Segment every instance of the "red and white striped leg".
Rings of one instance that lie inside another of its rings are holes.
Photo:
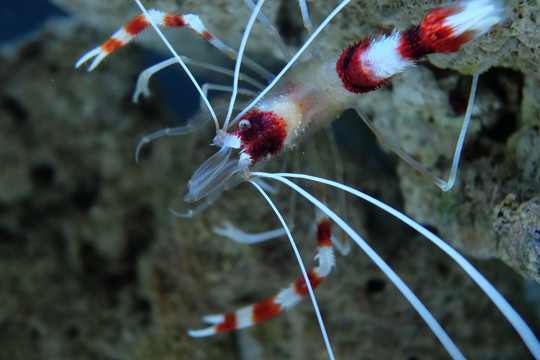
[[[216,38],[208,31],[198,15],[194,14],[185,14],[183,15],[163,12],[158,10],[150,9],[148,13],[151,19],[147,18],[145,14],[138,15],[115,33],[103,44],[89,51],[78,60],[76,64],[77,68],[90,59],[95,58],[87,70],[91,71],[108,55],[114,51],[130,42],[133,38],[149,26],[151,20],[159,26],[175,28],[188,27],[195,31],[214,46],[227,55],[235,60],[237,52]]]
[[[288,287],[282,290],[276,295],[254,304],[241,308],[236,311],[231,313],[214,315],[204,317],[203,321],[213,325],[207,328],[199,330],[191,330],[187,333],[193,337],[204,337],[213,335],[221,332],[225,332],[245,328],[266,320],[276,315],[297,305],[308,292],[308,289],[304,278],[300,277]],[[308,278],[313,289],[315,289],[319,284],[330,272],[335,263],[335,259],[332,247],[330,226],[330,222],[328,218],[323,218],[317,225],[318,252],[315,258],[320,265],[308,271]]]
[[[418,25],[402,33],[395,31],[392,35],[383,37],[377,40],[366,38],[344,50],[336,65],[336,70],[343,83],[344,88],[353,93],[364,93],[374,90],[388,81],[395,75],[414,65],[419,60],[428,54],[456,52],[464,44],[482,35],[504,20],[504,7],[498,0],[472,0],[454,3],[432,9]]]

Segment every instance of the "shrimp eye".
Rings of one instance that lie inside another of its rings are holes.
[[[261,161],[264,162],[268,162],[272,157],[271,153],[266,153],[265,155],[261,157]]]
[[[246,119],[243,119],[239,121],[238,125],[238,129],[240,130],[244,130],[251,126],[251,125],[250,121]]]

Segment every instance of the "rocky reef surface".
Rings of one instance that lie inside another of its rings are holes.
[[[246,247],[214,235],[211,228],[226,219],[247,231],[262,231],[278,227],[274,214],[247,183],[225,193],[212,207],[193,219],[177,219],[167,211],[167,206],[182,210],[187,181],[200,163],[211,154],[212,125],[191,136],[158,139],[144,147],[139,164],[134,163],[133,152],[142,135],[183,121],[174,108],[192,106],[178,88],[171,96],[170,82],[152,81],[152,97],[133,105],[131,95],[139,72],[153,62],[156,41],[151,32],[132,46],[118,52],[92,73],[74,69],[75,61],[139,12],[131,1],[54,1],[73,16],[51,20],[35,33],[0,47],[0,94],[0,294],[0,357],[8,359],[173,359],[256,358],[325,359],[326,354],[309,301],[282,316],[248,330],[206,339],[190,339],[185,330],[202,326],[201,316],[230,310],[270,296],[300,274],[286,239]],[[472,122],[455,188],[445,194],[405,164],[382,151],[354,113],[348,112],[335,125],[346,183],[402,209],[469,256],[536,331],[540,331],[538,273],[540,190],[539,79],[538,70],[538,4],[508,1],[508,23],[452,56],[437,56],[397,78],[376,93],[359,98],[359,106],[387,134],[416,159],[440,174],[447,172],[474,69],[490,61],[493,67],[481,77]],[[435,247],[380,211],[347,197],[347,218],[414,290],[469,358],[526,358],[529,354],[514,331],[468,277]],[[337,257],[337,267],[316,292],[337,358],[446,358],[443,348],[394,287],[356,247],[348,257]],[[316,45],[323,56],[365,36],[406,28],[418,21],[431,4],[356,1],[333,21]],[[236,47],[249,12],[240,1],[147,1],[145,5],[170,11],[199,13],[212,31]],[[305,37],[293,2],[268,2],[263,9],[292,49]],[[314,254],[314,209],[299,199],[295,208],[295,234],[308,267]],[[315,146],[324,175],[334,176],[335,164],[323,133],[299,148],[299,164],[311,167]],[[279,54],[263,27],[257,27],[247,50],[251,56],[279,70]],[[190,55],[202,59],[220,57],[199,37],[185,34],[174,42],[195,47]],[[307,2],[317,24],[333,3]],[[291,195],[283,186],[275,200],[287,210]]]

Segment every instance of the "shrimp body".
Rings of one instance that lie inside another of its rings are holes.
[[[436,7],[429,12],[419,24],[402,33],[395,31],[390,35],[373,41],[366,38],[350,46],[339,55],[319,62],[313,60],[297,65],[287,73],[280,86],[266,89],[266,95],[251,108],[242,112],[243,116],[230,123],[226,119],[225,126],[221,130],[213,113],[218,131],[213,143],[222,149],[202,164],[189,181],[185,201],[194,202],[209,196],[215,199],[223,191],[250,177],[249,172],[257,163],[268,160],[285,149],[292,148],[305,133],[317,130],[333,121],[346,109],[352,106],[357,94],[373,91],[429,54],[455,52],[464,44],[484,34],[504,19],[504,8],[499,2],[491,0],[473,0]],[[190,27],[218,49],[232,58],[236,58],[238,54],[208,31],[196,14],[178,15],[152,10],[138,16],[117,32],[104,44],[91,50],[76,63],[77,67],[94,58],[88,70],[93,69],[109,54],[127,43],[153,22],[155,26],[176,27]],[[258,65],[245,57],[246,65],[266,76]],[[229,160],[233,149],[240,149],[238,160]],[[176,55],[186,71],[190,74],[180,57]],[[231,131],[230,124],[237,124],[237,129]],[[171,65],[167,60],[163,66]],[[399,154],[401,150],[393,150]]]
[[[236,130],[230,133],[231,138],[226,143],[241,149],[238,171],[244,172],[250,169],[261,159],[266,161],[284,149],[293,147],[304,134],[320,129],[334,120],[354,102],[357,94],[373,91],[429,54],[456,52],[461,46],[485,33],[504,18],[501,7],[488,1],[480,0],[464,3],[452,4],[432,9],[419,24],[402,33],[395,31],[390,35],[376,40],[365,39],[345,49],[339,57],[333,57],[319,63],[313,60],[302,63],[289,72],[279,87],[275,88],[256,104],[254,108],[238,121]]]
[[[335,61],[324,63],[313,61],[308,61],[301,64],[282,81],[281,85],[265,97],[249,112],[238,122],[237,129],[230,134],[239,138],[243,152],[249,157],[249,165],[250,169],[260,159],[267,160],[281,151],[294,147],[304,135],[316,131],[332,122],[346,109],[356,96],[344,88],[335,70]],[[249,126],[247,124],[244,120],[249,120]],[[253,125],[257,130],[252,129]]]
[[[268,201],[278,218],[297,253],[288,225],[260,185],[250,178],[275,179],[293,189],[319,209],[324,215],[317,223],[318,254],[316,258],[320,265],[307,272],[297,254],[303,276],[276,295],[230,313],[208,316],[203,320],[211,325],[205,329],[189,331],[190,336],[201,337],[248,327],[265,320],[293,307],[308,293],[312,298],[329,356],[334,358],[312,290],[328,275],[335,264],[330,220],[337,224],[377,265],[414,307],[453,358],[460,359],[464,357],[437,321],[400,278],[348,224],[323,203],[286,178],[299,178],[335,187],[371,202],[406,223],[434,243],[462,267],[498,307],[519,333],[535,357],[540,359],[540,344],[530,328],[497,291],[469,262],[437,236],[394,209],[343,184],[303,174],[271,174],[257,171],[264,162],[297,144],[301,137],[329,124],[348,108],[353,107],[357,95],[375,90],[428,54],[455,52],[464,44],[482,35],[504,20],[503,6],[495,0],[471,0],[434,8],[418,25],[402,33],[395,31],[390,35],[374,40],[366,38],[350,46],[340,54],[321,61],[310,60],[297,65],[283,77],[278,85],[273,87],[280,76],[294,61],[289,62],[277,78],[244,110],[231,123],[229,117],[234,107],[234,100],[229,106],[229,113],[222,130],[215,118],[217,133],[213,143],[221,149],[200,166],[189,181],[185,201],[195,202],[208,197],[207,201],[184,217],[189,217],[207,206],[225,190],[244,180],[249,180]],[[189,26],[217,48],[232,58],[241,59],[242,50],[236,52],[225,45],[206,30],[196,15],[173,15],[153,10],[149,12],[136,0],[145,12],[117,32],[105,44],[90,51],[77,62],[76,67],[94,57],[90,71],[107,55],[126,43],[150,24],[172,27]],[[263,3],[259,0],[246,28],[246,35]],[[180,64],[185,65],[171,45],[172,52]],[[160,69],[173,63],[167,60],[156,67]],[[238,61],[234,75],[237,86],[239,65]],[[346,5],[349,1],[343,1],[331,15]],[[238,152],[238,158],[232,157],[233,149]],[[175,135],[188,132],[178,131]]]

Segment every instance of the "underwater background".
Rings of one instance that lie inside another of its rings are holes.
[[[286,238],[257,245],[241,245],[215,235],[211,229],[227,219],[247,232],[265,231],[279,226],[272,211],[251,187],[244,184],[223,194],[211,207],[191,220],[172,217],[167,207],[185,211],[189,206],[182,202],[191,173],[216,149],[209,147],[214,132],[210,125],[191,136],[162,138],[144,146],[139,163],[134,162],[134,151],[140,139],[153,131],[182,123],[198,109],[197,97],[178,69],[170,69],[150,83],[151,97],[132,104],[131,98],[139,71],[168,56],[151,31],[105,60],[94,72],[74,68],[75,62],[139,12],[132,1],[5,1],[0,4],[0,359],[323,359],[327,357],[310,302],[305,301],[292,311],[247,330],[203,339],[189,338],[187,330],[202,327],[204,315],[228,311],[271,296],[299,276],[298,266]],[[463,252],[511,303],[535,331],[539,334],[540,184],[539,5],[534,2],[507,1],[509,22],[454,56],[437,56],[393,80],[388,86],[359,100],[368,115],[416,159],[445,174],[468,95],[472,64],[493,59],[493,67],[481,77],[474,115],[456,187],[446,194],[380,147],[355,114],[348,112],[335,123],[345,182],[406,212]],[[416,292],[469,359],[531,358],[520,338],[479,289],[453,262],[413,231],[369,205],[347,197],[347,219]],[[337,266],[316,292],[337,359],[447,359],[443,348],[403,297],[357,247],[346,257],[337,256]],[[435,3],[356,1],[339,15],[317,43],[321,54],[331,53],[367,35],[376,36],[393,28],[408,29]],[[199,13],[214,32],[235,48],[250,10],[237,1],[153,1],[144,5],[170,11]],[[324,132],[299,145],[299,161],[291,161],[290,169],[335,178],[335,164]],[[293,49],[305,38],[294,2],[270,1],[262,8]],[[294,234],[308,268],[315,252],[315,210],[299,198],[295,209]],[[166,32],[180,52],[234,66],[198,37],[183,31]],[[274,58],[276,50],[260,25],[248,47],[249,54],[277,72],[284,61]],[[316,24],[330,11],[335,1],[308,2]],[[281,207],[289,211],[290,193],[282,187],[274,198]],[[330,202],[340,196],[328,190]],[[281,158],[270,169],[280,169]],[[215,79],[204,73],[198,78]]]

